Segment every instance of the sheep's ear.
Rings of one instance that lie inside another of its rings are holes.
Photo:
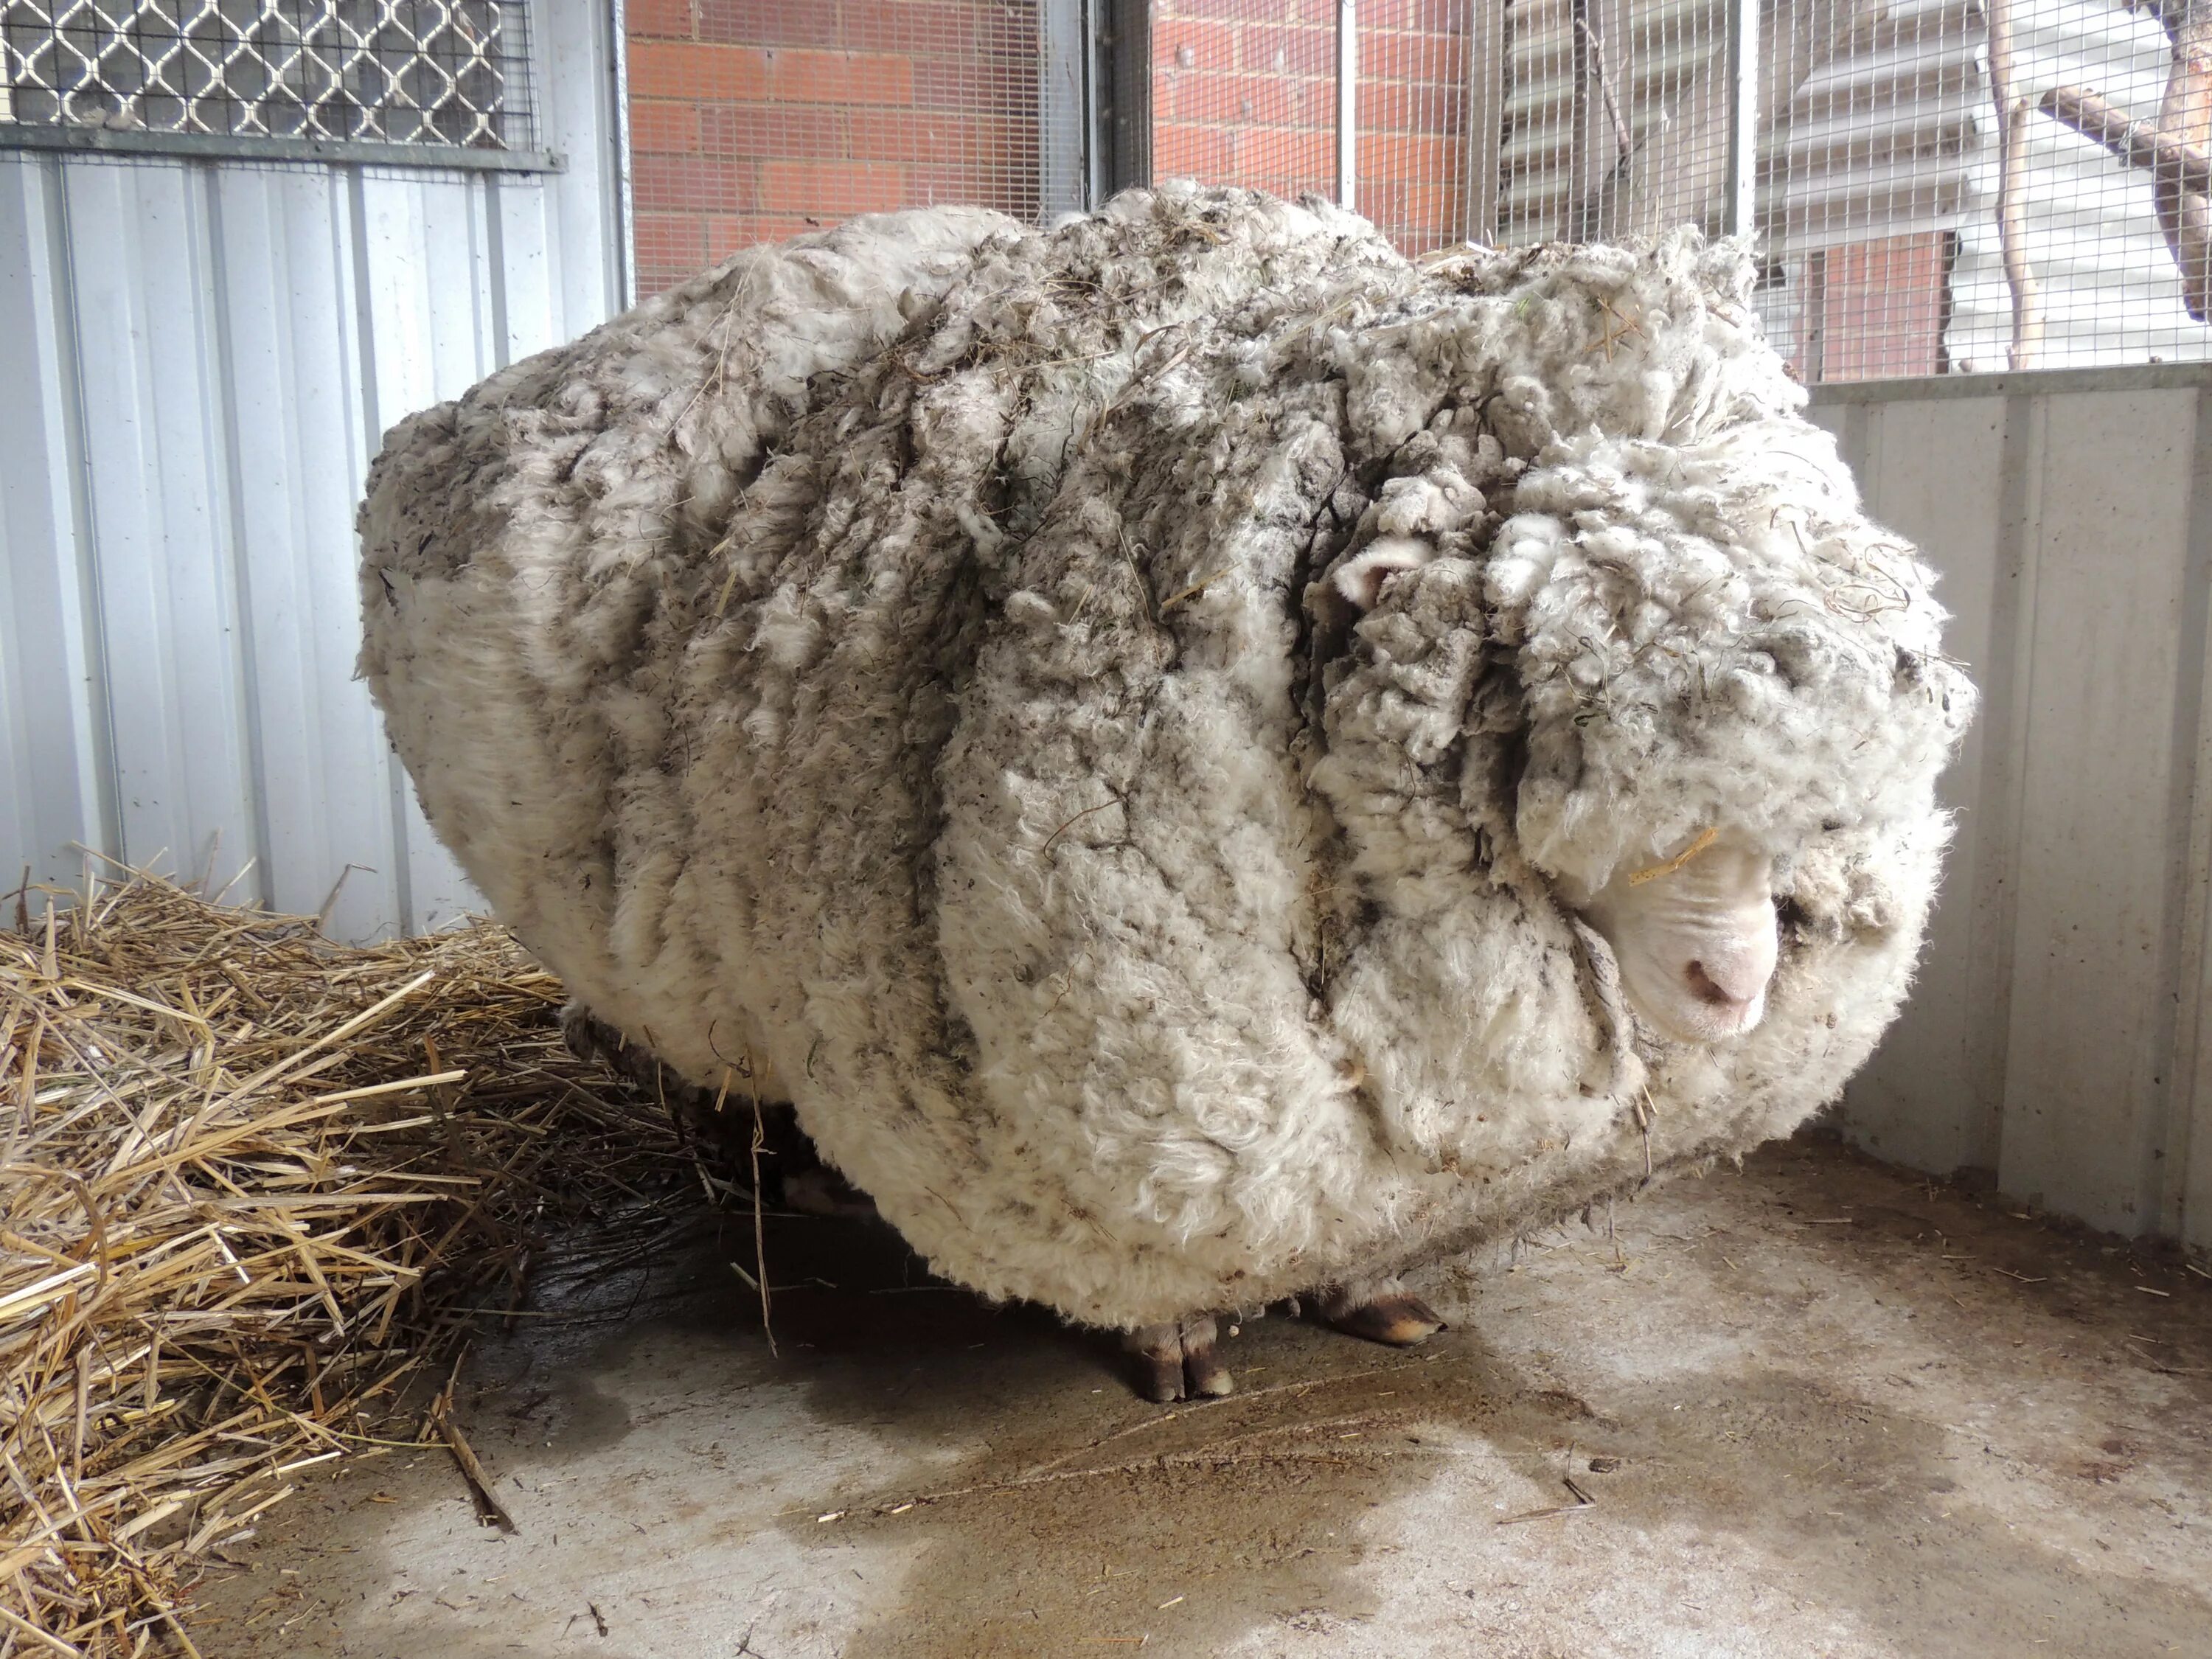
[[[1435,549],[1426,540],[1404,536],[1380,537],[1360,552],[1339,565],[1329,578],[1334,588],[1362,614],[1371,610],[1378,601],[1385,582],[1396,574],[1423,567],[1435,558]]]

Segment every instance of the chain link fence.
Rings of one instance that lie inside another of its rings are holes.
[[[526,12],[519,0],[0,0],[0,144],[24,128],[520,149],[535,143]]]

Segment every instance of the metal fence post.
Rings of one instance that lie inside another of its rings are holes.
[[[616,222],[614,289],[615,310],[627,310],[639,301],[627,0],[611,0],[605,11],[608,29],[615,184],[613,208]]]
[[[1474,0],[1468,40],[1468,81],[1467,101],[1468,126],[1464,237],[1469,242],[1492,243],[1496,240],[1499,210],[1501,143],[1506,86],[1507,0]]]
[[[1336,188],[1339,206],[1356,212],[1357,149],[1358,146],[1357,106],[1358,63],[1357,0],[1338,0],[1336,131]]]
[[[1083,211],[1089,204],[1089,173],[1086,140],[1094,125],[1088,117],[1090,87],[1086,0],[1042,0],[1038,18],[1037,114],[1039,131],[1038,211],[1047,223],[1062,213]]]
[[[1728,23],[1729,94],[1727,195],[1723,211],[1723,228],[1729,235],[1746,234],[1756,229],[1760,0],[1729,0]]]
[[[1119,190],[1152,183],[1152,139],[1150,7],[1146,0],[1083,0],[1091,48],[1087,98],[1090,131],[1089,203],[1095,209]]]

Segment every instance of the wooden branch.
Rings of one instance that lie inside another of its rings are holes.
[[[1631,131],[1606,62],[1601,40],[1591,27],[1586,16],[1577,15],[1573,23],[1584,38],[1591,63],[1598,80],[1607,112],[1613,125],[1618,159],[1626,161],[1634,149]]]
[[[2124,9],[2131,13],[2149,16],[2165,29],[2171,41],[2179,44],[2181,31],[2187,20],[2192,0],[2120,0]]]
[[[2010,294],[2012,317],[2008,368],[2015,373],[2032,368],[2041,337],[2042,324],[2036,280],[2027,256],[2025,204],[2026,137],[2032,115],[2025,100],[2015,98],[2012,49],[2011,0],[1985,0],[1991,94],[1998,116],[1999,169],[1996,214],[2002,263]]]
[[[2038,103],[2041,111],[2099,144],[2130,166],[2150,171],[2190,192],[2200,195],[2212,194],[2212,159],[2203,150],[2173,139],[2151,123],[2131,118],[2094,92],[2063,86],[2051,88]]]
[[[2155,119],[2159,135],[2201,153],[2212,133],[2212,6],[2203,0],[2170,0],[2160,16],[2171,42],[2172,57],[2167,82]],[[2161,229],[2181,278],[2185,307],[2192,319],[2202,323],[2212,316],[2212,203],[2202,181],[2193,189],[2185,185],[2177,171],[2154,169],[2154,195]]]

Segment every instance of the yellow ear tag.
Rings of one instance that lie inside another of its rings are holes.
[[[1626,878],[1630,885],[1637,886],[1672,873],[1685,866],[1709,848],[1717,838],[1717,827],[1708,825],[1684,851],[1668,860],[1632,872]]]

